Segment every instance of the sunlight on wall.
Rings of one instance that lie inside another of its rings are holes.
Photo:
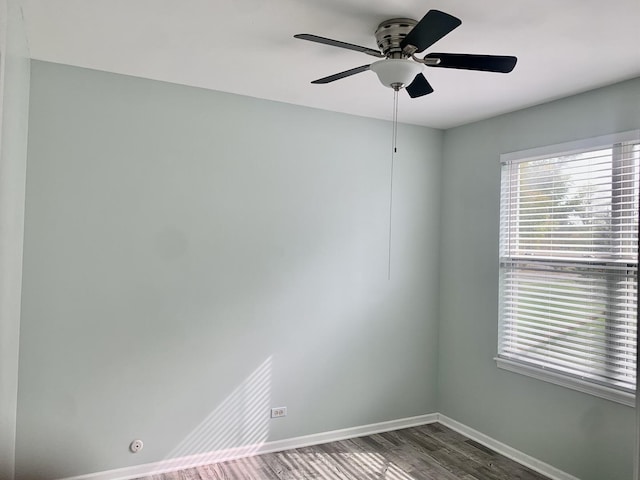
[[[235,458],[245,457],[256,453],[267,440],[270,415],[270,390],[272,363],[270,356],[245,380],[182,441],[167,456],[162,465],[168,469],[177,469]]]
[[[315,478],[342,478],[340,471],[362,479],[415,480],[399,467],[376,452],[368,452],[366,447],[352,445],[355,451],[343,451],[329,452],[307,447],[283,451],[261,457],[255,455],[260,453],[268,440],[271,398],[272,356],[268,358],[250,375],[185,438],[177,445],[155,469],[155,473],[189,469],[201,475],[225,478],[229,475],[241,477],[254,474],[259,478],[268,478],[288,471],[311,476]]]

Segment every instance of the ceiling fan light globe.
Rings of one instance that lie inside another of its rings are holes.
[[[409,85],[419,73],[423,70],[424,66],[412,60],[406,59],[384,59],[371,64],[370,69],[376,73],[380,81],[384,86],[395,89]]]

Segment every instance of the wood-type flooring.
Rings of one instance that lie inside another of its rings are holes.
[[[488,448],[438,423],[319,445],[266,454],[163,474],[144,478],[144,480],[291,480],[314,479],[349,480],[548,480],[548,478],[499,454]]]

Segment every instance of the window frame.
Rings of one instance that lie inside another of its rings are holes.
[[[636,405],[636,395],[616,388],[596,383],[539,366],[516,360],[500,357],[499,352],[502,331],[500,327],[501,319],[499,315],[498,322],[498,353],[494,358],[498,368],[592,395],[632,407]],[[640,130],[632,130],[624,132],[600,136],[557,144],[501,154],[499,164],[510,163],[570,155],[602,148],[612,148],[615,144],[631,142],[640,142]],[[499,271],[502,275],[501,255],[498,251]],[[638,371],[636,367],[636,385],[638,385]],[[638,333],[636,339],[636,349],[638,349]],[[499,288],[500,298],[502,298],[501,286]],[[500,193],[500,202],[502,205],[502,193]],[[499,312],[501,307],[499,299]]]

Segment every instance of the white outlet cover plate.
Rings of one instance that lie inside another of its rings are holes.
[[[276,407],[271,409],[271,418],[278,418],[283,417],[287,415],[287,407]]]

